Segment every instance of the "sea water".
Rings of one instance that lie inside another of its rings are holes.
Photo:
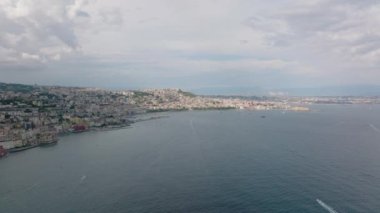
[[[376,105],[314,105],[310,112],[230,110],[226,111],[198,111],[163,113],[170,117],[136,123],[131,128],[112,131],[75,134],[62,137],[56,146],[36,148],[23,152],[12,154],[0,161],[0,213],[35,212],[196,212],[380,212],[380,107]]]

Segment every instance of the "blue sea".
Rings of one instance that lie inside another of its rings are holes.
[[[308,112],[230,110],[226,111],[197,111],[162,113],[166,118],[135,123],[131,128],[101,132],[91,132],[70,135],[62,137],[57,145],[49,147],[41,147],[10,155],[0,161],[0,213],[19,213],[120,212],[301,212],[380,212],[380,105],[316,105]]]

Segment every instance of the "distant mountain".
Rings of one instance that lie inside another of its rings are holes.
[[[200,88],[188,89],[192,92],[199,95],[217,95],[236,96],[260,96],[269,95],[266,91],[259,87],[204,87]]]
[[[33,91],[37,89],[37,87],[36,86],[20,84],[6,83],[1,83],[0,81],[0,91],[7,91],[20,92],[24,93]]]
[[[298,88],[282,89],[278,91],[286,92],[288,95],[293,96],[380,96],[380,86],[374,85],[355,85],[351,86],[333,86],[329,87],[313,88]]]
[[[254,96],[380,96],[380,85],[355,85],[351,86],[340,86],[320,87],[298,88],[267,89],[262,88],[258,87],[208,87],[193,89],[189,90],[195,93],[202,95],[224,95],[231,96],[229,95]]]
[[[188,89],[186,90],[192,93],[183,92],[190,96],[195,94],[198,95],[212,95],[235,96],[380,96],[380,85],[353,85],[349,86],[341,86],[319,87],[297,88],[268,89],[258,87],[207,87]],[[22,93],[37,91],[50,86],[30,85],[21,84],[13,83],[0,83],[0,92],[5,91],[24,92]],[[72,88],[82,88],[80,87],[69,87]]]

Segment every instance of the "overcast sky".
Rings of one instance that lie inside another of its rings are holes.
[[[374,0],[172,0],[0,0],[0,82],[7,82],[86,86],[138,88],[145,87],[172,87],[191,88],[214,87],[253,87],[276,88],[313,87],[368,84],[380,86],[380,1]]]

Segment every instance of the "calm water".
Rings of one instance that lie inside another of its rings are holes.
[[[62,137],[57,146],[32,149],[28,151],[11,155],[0,161],[0,212],[160,212],[329,212],[380,212],[380,106],[316,106],[313,112],[289,112],[273,111],[261,112],[239,111],[212,111],[169,113],[169,118],[136,123],[133,128],[106,132],[92,132]]]

